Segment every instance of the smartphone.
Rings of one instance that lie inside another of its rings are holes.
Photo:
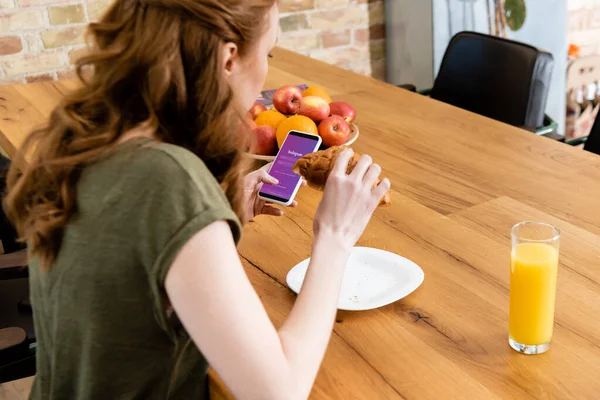
[[[268,173],[279,181],[278,185],[263,184],[258,194],[259,197],[270,202],[286,206],[291,204],[301,184],[301,177],[293,172],[292,169],[298,159],[307,154],[315,152],[321,146],[321,140],[320,136],[298,131],[290,131],[283,143]]]

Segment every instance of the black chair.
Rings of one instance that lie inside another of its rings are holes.
[[[17,234],[15,230],[8,220],[0,206],[0,241],[2,243],[5,253],[10,253],[22,249],[22,246],[16,240]],[[10,165],[10,160],[7,158],[0,155],[0,199],[3,197],[6,186],[6,174]]]
[[[584,145],[584,150],[600,155],[600,112],[595,120],[594,124]]]
[[[470,32],[461,32],[454,36],[447,49],[433,87],[430,92],[430,96],[435,99],[511,125],[534,131],[548,124],[544,113],[546,106],[554,61],[552,55],[525,44],[493,36]]]
[[[28,271],[26,267],[27,255],[23,245],[16,241],[17,234],[0,207],[0,237],[4,250],[4,254],[0,254],[0,383],[35,375],[35,336],[32,311],[29,301],[29,286]],[[0,195],[4,195],[5,187],[5,175],[10,161],[0,155]]]
[[[401,85],[396,85],[400,88],[407,90],[411,92],[416,92],[417,90],[416,86],[412,84],[403,84]]]

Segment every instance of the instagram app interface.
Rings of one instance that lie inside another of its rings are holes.
[[[275,161],[269,173],[279,181],[278,186],[265,184],[262,186],[261,193],[284,199],[290,199],[299,181],[300,177],[291,170],[298,159],[307,154],[314,152],[317,140],[305,138],[293,135],[289,135],[286,140]]]

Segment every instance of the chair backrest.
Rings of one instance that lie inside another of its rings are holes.
[[[16,242],[16,232],[5,216],[1,206],[0,209],[0,238],[6,252],[11,254],[0,254],[0,384],[34,375],[36,371],[36,364],[35,349],[32,345],[36,340],[33,321],[32,311],[28,301],[29,297],[29,286],[28,271],[25,267],[27,260],[27,251],[14,251],[25,247]],[[10,160],[0,155],[0,199],[4,194],[6,186],[5,176],[10,164]]]
[[[593,153],[600,155],[600,112],[596,117],[594,123],[587,139],[584,145],[584,149]]]
[[[552,55],[529,45],[497,37],[471,32],[461,32],[454,36],[447,49],[431,94],[433,98],[502,122],[532,130],[543,126],[544,116],[554,61]]]
[[[17,232],[9,221],[5,214],[0,202],[0,240],[5,253],[10,253],[22,249],[24,246],[17,242]],[[6,185],[6,179],[5,177],[10,164],[10,160],[0,155],[0,201],[5,193]]]

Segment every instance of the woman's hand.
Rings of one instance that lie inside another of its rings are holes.
[[[389,179],[383,179],[375,189],[374,186],[381,172],[381,168],[377,164],[373,164],[371,157],[365,155],[361,157],[351,174],[346,173],[349,162],[353,154],[352,149],[346,149],[339,155],[335,165],[327,180],[323,198],[317,210],[314,223],[315,240],[327,240],[341,245],[341,250],[349,252],[361,235],[369,221],[380,200],[390,188],[390,183]]]
[[[246,221],[250,221],[255,217],[261,214],[275,216],[281,216],[285,213],[282,210],[275,207],[270,203],[258,197],[258,193],[262,183],[277,185],[278,183],[277,179],[269,175],[268,172],[273,163],[269,163],[261,168],[249,174],[245,177],[244,190],[245,203],[246,205],[245,211]],[[294,200],[290,206],[291,207],[297,207],[298,203]],[[306,184],[303,180],[302,185]]]

